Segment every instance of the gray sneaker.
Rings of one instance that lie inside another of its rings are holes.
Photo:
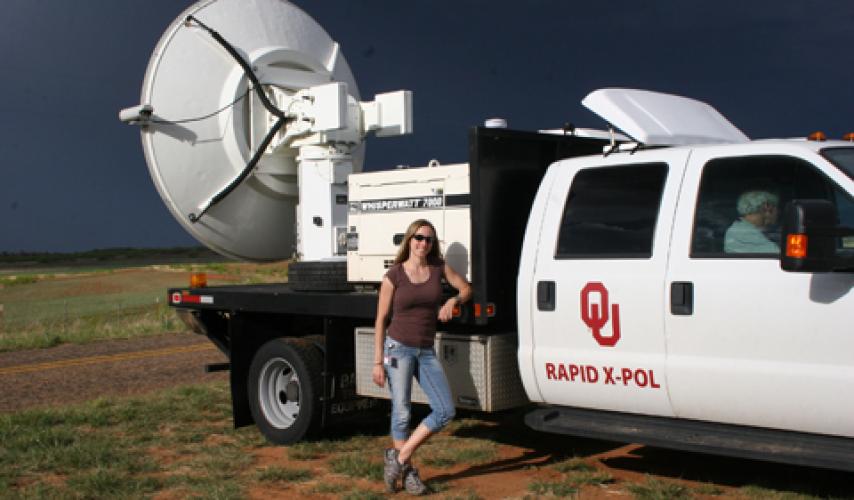
[[[401,478],[404,467],[399,463],[398,458],[399,451],[393,448],[389,448],[384,450],[384,479],[387,491],[393,493],[398,490],[397,482]]]
[[[403,473],[403,480],[404,486],[407,492],[413,495],[424,495],[428,490],[427,486],[420,479],[417,469],[408,464]]]

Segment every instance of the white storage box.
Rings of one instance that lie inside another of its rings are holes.
[[[490,412],[511,408],[528,403],[518,372],[515,333],[488,335],[463,335],[438,332],[434,346],[438,357],[444,368],[456,407]],[[381,388],[375,385],[372,380],[374,345],[374,328],[360,327],[355,329],[356,367],[356,390],[359,395],[390,399],[388,386]],[[412,402],[427,403],[427,398],[418,383],[414,381],[412,393]]]

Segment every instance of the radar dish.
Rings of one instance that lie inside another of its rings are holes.
[[[191,15],[226,39],[252,68],[262,86],[272,85],[290,95],[309,87],[332,82],[346,83],[349,95],[359,101],[360,97],[353,75],[338,46],[319,24],[297,7],[283,0],[254,0],[249,6],[245,0],[206,0],[192,5],[167,28],[155,49],[147,68],[140,101],[152,108],[151,122],[141,129],[145,157],[155,186],[171,213],[192,236],[216,252],[235,259],[255,261],[279,260],[292,256],[295,245],[296,207],[298,203],[297,149],[289,148],[264,155],[252,173],[220,202],[212,207],[195,223],[189,217],[237,177],[246,167],[270,126],[263,114],[253,112],[263,107],[238,62],[201,27],[185,20]],[[362,145],[353,154],[353,171],[360,171],[364,153]]]

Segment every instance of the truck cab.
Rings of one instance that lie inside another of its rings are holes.
[[[644,148],[611,148],[612,153],[557,161],[547,171],[533,205],[524,238],[517,289],[520,376],[530,400],[562,408],[573,408],[814,434],[854,437],[854,400],[847,396],[854,385],[854,338],[852,334],[854,237],[839,228],[854,227],[854,148],[851,142],[798,139],[755,141],[708,141],[675,133],[670,143]],[[801,200],[819,200],[831,210],[835,233],[829,234],[835,264],[819,272],[790,272],[780,267],[787,250],[787,235],[780,227],[786,207]],[[732,242],[740,226],[750,223],[745,200],[758,193],[768,194],[762,226],[745,226],[765,243],[741,248]]]

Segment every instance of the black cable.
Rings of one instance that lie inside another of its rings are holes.
[[[188,216],[190,221],[195,224],[211,207],[219,202],[235,189],[251,172],[257,164],[276,133],[294,118],[288,118],[283,111],[276,107],[268,98],[250,65],[246,62],[233,46],[215,31],[190,14],[185,20],[188,24],[193,21],[210,34],[235,60],[239,64],[250,81],[264,107],[278,119],[274,125],[268,132],[250,160],[242,171],[228,186],[212,197],[205,207],[197,214],[191,212]]]
[[[205,214],[209,208],[216,204],[224,198],[240,184],[249,174],[254,168],[269,145],[274,136],[285,123],[288,119],[283,116],[277,120],[277,121],[267,134],[249,162],[242,172],[227,186],[212,198],[208,203],[200,212],[198,215],[193,213],[189,214],[189,220],[193,223],[197,222],[201,216]]]
[[[196,23],[210,34],[236,61],[241,67],[246,75],[250,80],[265,108],[272,114],[280,118],[284,118],[284,112],[279,109],[269,101],[267,96],[252,69],[249,65],[235,49],[232,45],[225,40],[219,33],[210,28],[192,15],[186,17],[186,23],[192,21]]]
[[[168,124],[173,125],[178,124],[189,123],[203,120],[216,115],[232,107],[247,96],[253,89],[249,88],[241,95],[229,104],[209,114],[194,118],[190,118],[175,120],[153,119],[149,120],[150,123],[163,124]]]

